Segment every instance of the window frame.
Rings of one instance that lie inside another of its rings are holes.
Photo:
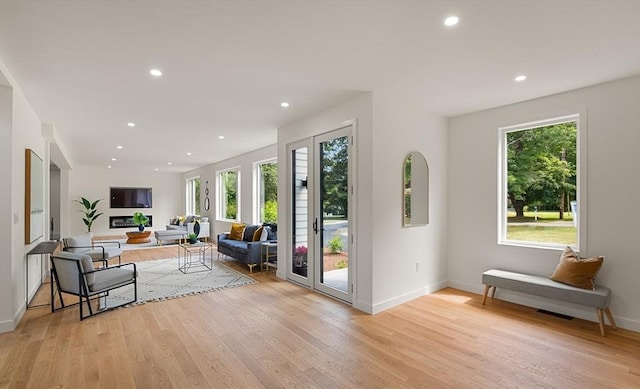
[[[240,167],[234,167],[222,170],[216,172],[216,181],[217,185],[216,196],[216,221],[236,222],[241,220],[241,179],[240,181],[241,175]],[[226,199],[226,191],[223,177],[226,173],[235,172],[236,174],[236,219],[229,219],[225,217],[227,208],[226,203],[223,199]]]
[[[586,155],[586,124],[581,121],[581,117],[586,117],[585,110],[579,110],[577,114],[575,110],[568,114],[545,119],[510,125],[498,128],[498,186],[497,198],[498,206],[497,241],[498,245],[558,250],[566,248],[567,244],[511,240],[507,240],[507,214],[508,210],[507,189],[507,149],[506,145],[507,133],[538,128],[572,121],[576,122],[576,197],[578,204],[576,230],[576,244],[571,246],[575,251],[579,252],[582,246],[582,242],[586,242],[587,206],[586,190],[587,186]]]
[[[270,158],[265,160],[254,162],[254,178],[253,182],[254,188],[253,196],[254,202],[253,200],[254,207],[253,222],[256,224],[260,224],[264,223],[262,212],[262,206],[264,195],[261,171],[261,166],[269,164],[275,164],[277,170],[278,162],[277,158]]]
[[[200,187],[200,185],[196,186],[194,181],[198,180],[201,184],[199,175],[186,178],[185,189],[185,215],[200,215],[198,208],[200,208],[198,192],[197,194],[195,189]]]

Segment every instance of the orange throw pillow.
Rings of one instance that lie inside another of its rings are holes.
[[[229,235],[229,239],[233,240],[237,240],[241,241],[243,238],[244,228],[245,230],[246,225],[241,223],[232,223],[231,230]]]
[[[554,272],[549,278],[552,280],[583,289],[595,290],[595,278],[603,263],[604,257],[581,258],[568,246],[564,251]]]

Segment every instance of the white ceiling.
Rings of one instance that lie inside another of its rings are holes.
[[[278,127],[365,92],[397,93],[430,113],[452,116],[569,90],[640,73],[640,0],[564,1],[88,1],[0,1],[0,57],[42,121],[54,125],[74,165],[105,166],[182,172],[275,143]],[[452,13],[461,17],[459,26],[444,28],[443,19]],[[161,69],[165,74],[158,79],[148,75],[151,68]],[[521,72],[530,78],[518,84],[512,79]],[[279,102],[287,101],[292,105],[284,110]],[[136,128],[127,128],[127,122],[136,122]]]

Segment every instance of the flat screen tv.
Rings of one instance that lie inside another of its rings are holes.
[[[110,187],[110,208],[152,208],[152,188]]]

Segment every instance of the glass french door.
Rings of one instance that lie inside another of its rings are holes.
[[[348,126],[289,146],[291,173],[292,214],[291,259],[288,275],[289,278],[324,293],[348,302],[352,302],[352,267],[349,260],[351,251],[352,233],[349,221],[352,217],[351,151],[352,147],[352,126]]]

